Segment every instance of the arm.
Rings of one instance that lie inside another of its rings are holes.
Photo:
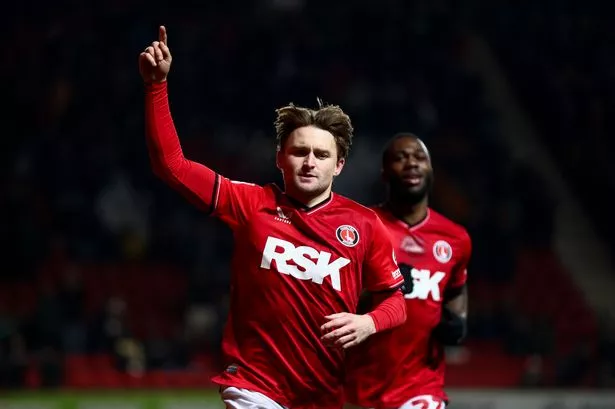
[[[183,153],[170,111],[169,106],[167,88],[166,82],[146,84],[145,110],[147,143],[151,165],[154,173],[160,178],[178,191],[199,208],[209,213],[213,211],[220,178],[214,171],[198,163],[186,159]]]
[[[464,285],[459,288],[454,288],[448,302],[445,294],[445,304],[442,309],[441,320],[434,330],[434,336],[444,345],[458,345],[462,343],[467,333],[467,308],[468,304],[467,287],[468,286]]]
[[[403,294],[398,290],[372,294],[376,307],[366,315],[372,318],[374,325],[374,332],[379,332],[393,328],[403,324],[406,320],[406,303]]]
[[[365,265],[364,284],[365,289],[371,293],[374,307],[367,315],[374,320],[375,332],[384,331],[398,326],[404,323],[406,319],[406,304],[402,293],[400,289],[404,282],[401,272],[396,260],[394,248],[388,231],[380,219],[376,216],[372,224],[373,236],[369,246]]]
[[[381,221],[374,215],[372,238],[369,242],[363,267],[364,289],[363,293],[359,298],[360,303],[366,294],[371,294],[371,300],[374,306],[372,310],[365,314],[360,315],[347,313],[332,314],[326,317],[329,321],[320,328],[325,334],[322,339],[344,348],[352,347],[362,342],[374,333],[387,330],[398,326],[404,323],[406,319],[406,305],[402,294],[399,289],[403,283],[403,279],[395,259],[393,246],[387,231]]]
[[[214,204],[219,182],[219,176],[212,170],[200,164],[187,160],[184,156],[170,111],[167,90],[167,78],[173,58],[167,45],[167,35],[166,28],[162,26],[159,29],[159,40],[155,41],[140,54],[139,61],[139,69],[145,85],[145,119],[147,143],[153,172],[164,181],[179,191],[202,210],[213,211]]]
[[[375,306],[371,311],[365,314],[338,313],[324,317],[330,321],[320,327],[324,334],[321,339],[325,342],[345,349],[359,344],[375,333],[387,330],[398,326],[404,323],[406,319],[406,304],[401,291],[397,290],[381,292],[372,295]]]
[[[167,76],[170,70],[172,58],[167,42],[166,29],[161,26],[159,30],[159,40],[154,42],[140,54],[139,63],[140,72],[144,80],[146,92],[145,99],[146,134],[151,165],[155,174],[186,197],[191,202],[201,209],[214,214],[229,225],[235,227],[245,222],[261,198],[262,188],[254,184],[235,182],[221,176],[206,166],[186,159],[183,153],[170,111],[167,90]]]
[[[378,332],[386,330],[402,324],[406,319],[406,304],[402,291],[396,290],[374,293],[365,290],[360,294],[357,310],[357,314],[362,315],[366,314],[371,317],[374,324],[374,332]]]
[[[434,336],[444,345],[460,345],[466,337],[467,331],[468,300],[467,279],[467,268],[471,255],[471,249],[472,249],[470,237],[466,233],[462,241],[462,256],[452,273],[452,278],[450,283],[444,294],[444,305],[442,308],[441,320],[434,330]]]
[[[468,311],[468,293],[467,286],[465,283],[462,287],[458,288],[453,288],[449,290],[445,293],[445,307],[449,309],[452,312],[460,316],[461,318],[466,319]]]

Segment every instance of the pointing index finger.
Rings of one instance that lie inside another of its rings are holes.
[[[167,44],[167,34],[165,26],[160,26],[159,29],[159,42],[164,43],[166,46]]]

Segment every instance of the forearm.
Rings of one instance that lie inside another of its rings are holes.
[[[453,294],[455,294],[452,298],[446,297],[447,301],[442,310],[441,320],[434,330],[434,334],[441,343],[445,345],[460,345],[464,340],[467,333],[467,306],[468,304],[467,289],[465,286],[454,290]]]
[[[184,156],[170,111],[167,90],[167,82],[160,83],[146,84],[145,111],[147,144],[152,168],[154,173],[167,183],[182,193],[186,198],[199,207],[210,211],[213,205],[219,176],[212,170],[198,163],[187,160]]]
[[[457,288],[448,289],[445,293],[444,301],[447,308],[456,314],[465,319],[467,317],[468,307],[468,300],[467,285],[462,286]]]
[[[379,293],[373,294],[375,307],[368,315],[373,319],[375,326],[376,332],[382,331],[396,327],[404,323],[406,319],[406,304],[401,291],[392,291],[394,292]]]

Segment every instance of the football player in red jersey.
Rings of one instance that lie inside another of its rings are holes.
[[[433,182],[433,172],[430,155],[424,143],[413,134],[403,133],[395,136],[385,148],[382,160],[382,174],[388,188],[388,197],[385,203],[374,208],[389,231],[396,250],[397,259],[404,278],[403,293],[406,300],[408,318],[405,324],[390,331],[374,335],[364,343],[349,350],[347,354],[346,397],[350,407],[379,408],[414,408],[443,409],[448,401],[444,389],[444,346],[459,344],[465,336],[467,309],[466,271],[471,252],[471,241],[466,230],[428,207],[428,195]],[[368,293],[361,301],[369,308],[373,300]]]
[[[168,46],[166,29],[160,26],[158,39],[140,54],[139,65],[146,89],[145,107],[147,143],[154,172],[198,207],[224,221],[234,232],[235,246],[232,264],[230,313],[225,329],[222,348],[226,369],[212,380],[220,386],[221,396],[227,408],[247,408],[334,409],[343,406],[343,381],[344,349],[360,343],[373,334],[398,326],[405,321],[405,304],[400,289],[403,279],[395,260],[394,250],[386,229],[374,211],[332,192],[332,181],[342,170],[350,148],[353,129],[349,117],[337,106],[321,106],[316,110],[291,105],[278,109],[275,125],[278,140],[277,165],[283,175],[285,191],[273,185],[262,186],[229,180],[207,167],[184,157],[170,112],[167,91],[167,78],[172,60]],[[376,308],[364,314],[355,314],[362,288],[379,294]]]

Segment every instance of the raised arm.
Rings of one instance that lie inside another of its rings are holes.
[[[159,39],[146,48],[139,56],[139,69],[145,85],[145,120],[147,143],[152,169],[155,174],[186,197],[191,203],[208,212],[212,212],[215,206],[219,188],[220,178],[213,170],[201,164],[186,159],[183,153],[175,126],[170,112],[167,89],[167,77],[171,68],[172,56],[167,44],[167,34],[165,26],[160,26],[159,31]]]

